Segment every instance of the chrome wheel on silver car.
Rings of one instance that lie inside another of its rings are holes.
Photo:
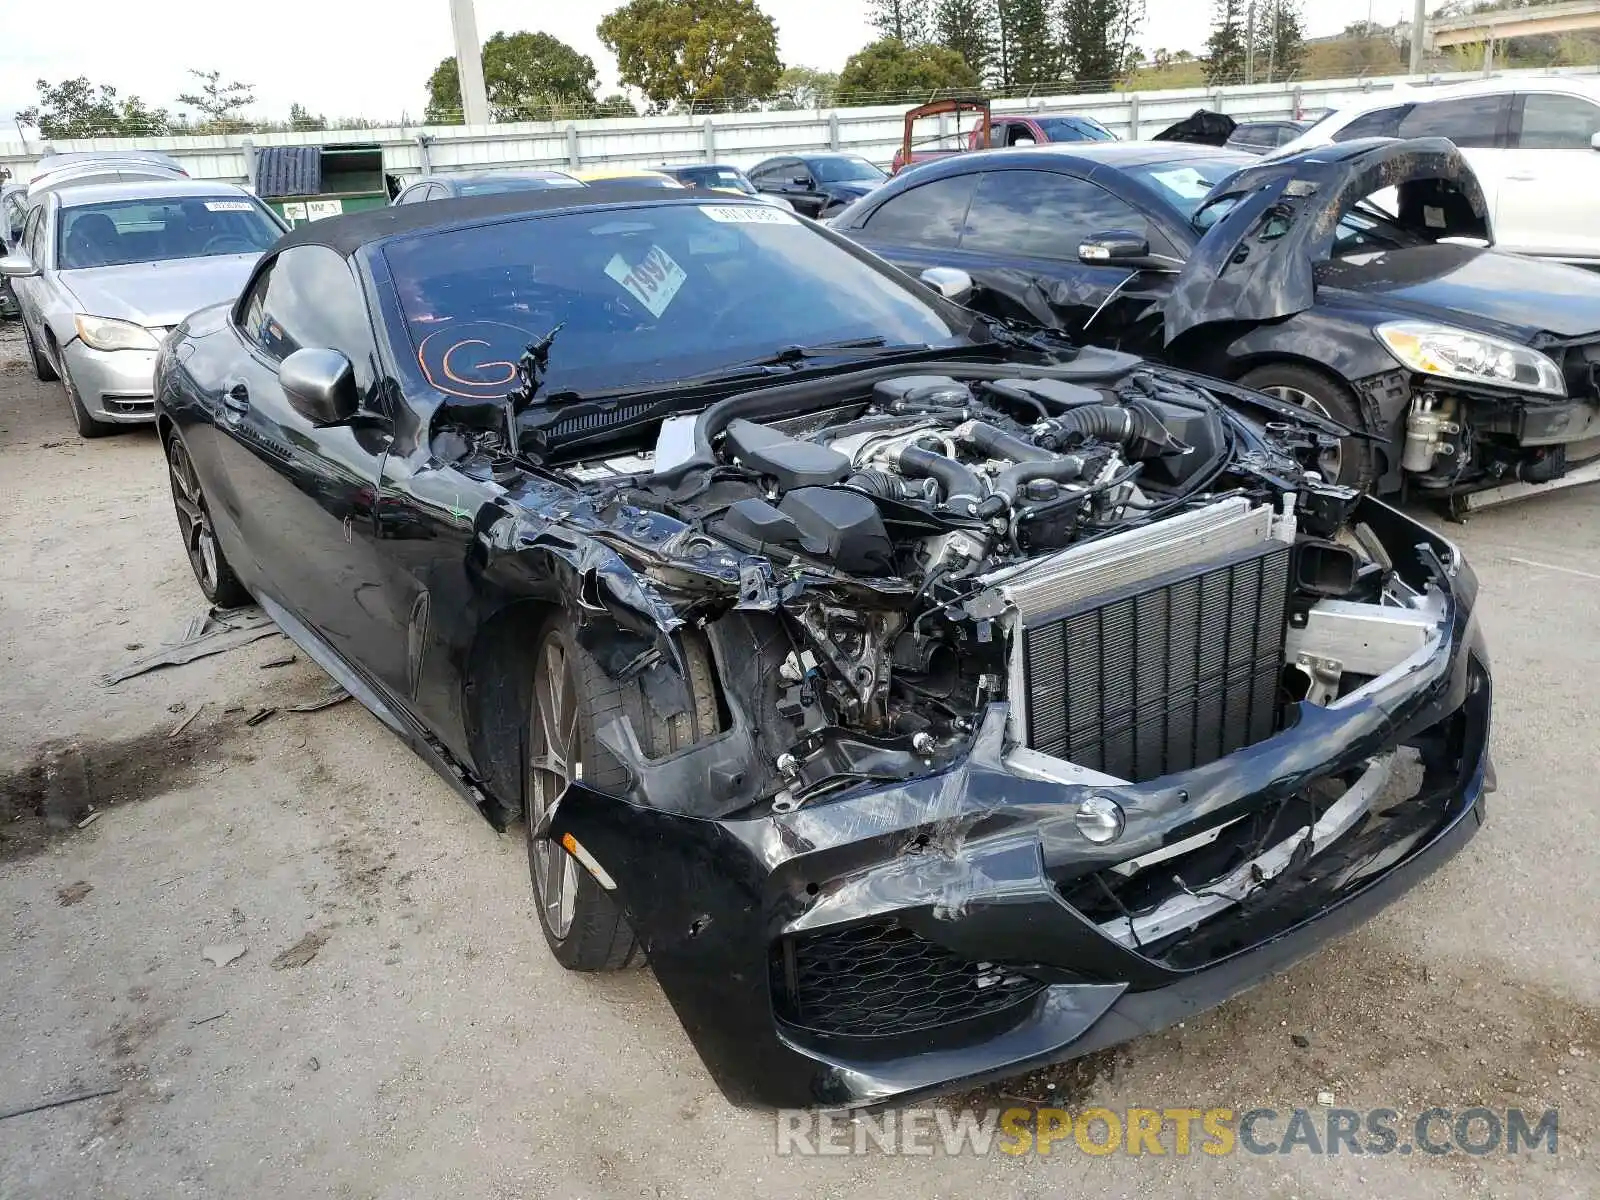
[[[541,646],[535,668],[533,710],[528,752],[529,784],[528,810],[530,871],[543,922],[555,940],[565,939],[570,932],[577,903],[579,880],[577,860],[553,839],[532,837],[537,825],[571,781],[583,779],[582,746],[579,738],[576,687],[564,649],[559,638],[549,635]]]

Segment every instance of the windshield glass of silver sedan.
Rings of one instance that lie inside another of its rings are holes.
[[[284,232],[257,202],[239,195],[223,195],[113,201],[69,207],[63,211],[59,228],[58,261],[62,270],[103,267],[210,256],[265,252]]]
[[[513,365],[528,344],[561,327],[550,357],[547,391],[613,389],[661,382],[707,372],[791,346],[877,338],[888,344],[946,345],[960,341],[964,327],[932,303],[780,210],[735,202],[727,205],[682,204],[573,212],[400,238],[384,248],[410,336],[427,382],[448,395],[487,400],[505,394],[516,380]]]

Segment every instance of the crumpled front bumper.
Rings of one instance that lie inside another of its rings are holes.
[[[572,785],[555,808],[548,832],[558,839],[570,834],[609,877],[664,990],[719,1086],[733,1102],[775,1107],[880,1103],[996,1078],[1097,1050],[1220,1004],[1364,921],[1437,868],[1478,831],[1487,788],[1490,684],[1487,660],[1472,615],[1475,588],[1468,573],[1451,581],[1436,641],[1398,671],[1332,707],[1300,705],[1284,731],[1219,761],[1143,784],[1085,787],[1019,773],[1004,749],[1006,705],[991,705],[966,757],[948,770],[761,818],[713,820],[675,815]],[[1062,881],[1174,844],[1423,737],[1447,748],[1448,770],[1435,765],[1385,828],[1344,850],[1336,840],[1309,861],[1327,865],[1271,880],[1236,913],[1203,924],[1228,930],[1199,956],[1147,955],[1115,939],[1064,900]],[[816,1026],[786,1010],[797,970],[792,945],[832,938],[858,973],[838,986],[886,989],[858,997],[867,1035]],[[1011,990],[1016,1002],[981,1005],[941,1025],[938,973],[951,962],[970,964],[977,986]],[[1114,795],[1129,817],[1124,835],[1109,847],[1091,845],[1071,817],[1090,790]],[[920,995],[922,1025],[911,1032],[871,1033],[876,994],[892,998],[901,981]],[[888,927],[898,941],[864,941],[861,931]]]

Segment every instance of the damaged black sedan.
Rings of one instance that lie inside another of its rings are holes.
[[[898,177],[835,218],[831,226],[908,269],[960,268],[974,280],[973,307],[1273,393],[1360,430],[1323,461],[1324,474],[1346,484],[1442,500],[1461,513],[1530,494],[1600,480],[1600,278],[1579,268],[1535,261],[1494,250],[1491,214],[1475,175],[1452,143],[1436,139],[1359,139],[1267,161],[1208,146],[1125,143],[962,156]],[[1193,140],[1205,140],[1210,114],[1198,114]]]
[[[561,964],[596,971],[646,957],[717,1083],[736,1102],[777,1105],[880,1103],[1078,1055],[1178,1020],[1254,984],[1363,920],[1435,869],[1479,828],[1487,786],[1490,685],[1470,567],[1443,537],[1314,469],[1340,431],[1273,398],[1103,349],[1080,349],[973,315],[841,238],[769,206],[700,194],[600,188],[440,202],[303,224],[266,256],[237,304],[196,313],[163,346],[157,402],[180,528],[202,589],[223,604],[254,596],[282,627],[500,828],[523,825],[542,932]]]

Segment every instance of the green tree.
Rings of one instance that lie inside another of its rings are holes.
[[[1108,90],[1135,67],[1138,54],[1134,42],[1144,21],[1144,0],[1063,0],[1061,10],[1063,30],[1062,63],[1079,90]]]
[[[917,45],[931,40],[928,0],[868,0],[868,22],[885,39],[895,39],[907,46]]]
[[[64,139],[98,136],[148,136],[166,134],[172,125],[166,109],[150,109],[136,96],[120,99],[114,86],[91,84],[87,77],[80,76],[54,84],[42,79],[36,80],[39,102],[15,114],[22,124],[37,127],[45,138]]]
[[[620,93],[611,93],[600,100],[595,108],[594,113],[595,117],[635,117],[639,115],[637,109],[632,100]]]
[[[987,0],[935,0],[932,17],[933,38],[937,44],[958,54],[980,78],[987,75],[995,56],[995,31],[993,25],[993,7]]]
[[[785,69],[780,75],[775,88],[775,107],[781,110],[795,110],[827,106],[838,85],[838,73],[801,66],[793,66]]]
[[[993,35],[993,49],[989,78],[995,87],[1003,91],[1016,86],[1017,42],[1012,23],[1012,12],[1017,0],[988,0],[989,27]]]
[[[1215,0],[1213,28],[1207,43],[1206,79],[1208,84],[1213,85],[1238,82],[1243,79],[1247,50],[1248,31],[1245,27],[1243,0]]]
[[[291,130],[298,131],[315,131],[326,130],[328,126],[326,117],[319,114],[313,114],[306,108],[298,103],[292,103],[290,108],[288,125]]]
[[[244,127],[237,114],[255,102],[254,85],[236,81],[223,83],[219,70],[203,71],[191,68],[188,73],[200,81],[197,91],[177,95],[176,102],[199,111],[202,119],[198,124],[200,130],[223,132],[232,131]]]
[[[1268,82],[1293,78],[1304,64],[1306,53],[1303,18],[1300,8],[1300,0],[1266,0],[1258,6],[1255,36],[1255,73],[1258,81]]]
[[[633,0],[602,18],[597,29],[598,37],[617,58],[621,82],[639,88],[657,110],[706,100],[763,99],[771,95],[781,72],[774,21],[751,0]]]
[[[1057,80],[1062,76],[1062,47],[1056,31],[1050,0],[1008,0],[1008,16],[1015,47],[1012,74],[1012,86],[1028,87]]]
[[[842,95],[863,94],[902,96],[924,95],[937,91],[971,90],[979,85],[979,76],[957,53],[942,46],[922,45],[909,47],[893,39],[886,38],[870,44],[850,57],[840,75],[839,90]]]
[[[594,89],[599,81],[593,60],[551,35],[524,31],[510,34],[500,31],[491,36],[482,46],[482,61],[491,122],[507,122],[550,118],[553,110],[584,111],[595,103]],[[441,60],[427,82],[428,104],[424,119],[428,124],[461,124],[463,117],[458,65],[454,56]]]

